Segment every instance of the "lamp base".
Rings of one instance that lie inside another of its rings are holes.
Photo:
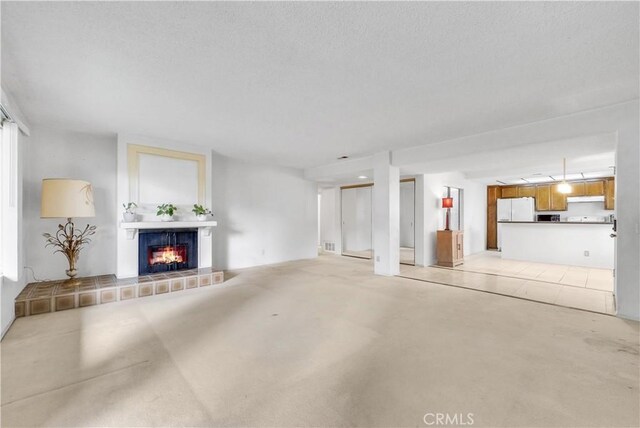
[[[61,284],[63,288],[68,289],[72,289],[81,284],[81,280],[77,278],[70,278],[66,280]]]
[[[74,287],[80,284],[80,280],[75,279],[78,272],[75,266],[80,252],[83,246],[91,241],[89,237],[95,234],[96,226],[92,226],[88,225],[83,229],[76,231],[75,226],[71,218],[67,218],[67,222],[64,226],[60,224],[56,233],[52,234],[47,233],[43,234],[47,242],[46,246],[53,246],[58,248],[55,252],[60,252],[64,254],[69,264],[69,268],[65,272],[69,279],[63,282],[63,287]]]

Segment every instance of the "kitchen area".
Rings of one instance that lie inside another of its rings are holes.
[[[565,174],[532,174],[519,178],[488,178],[484,187],[486,194],[486,250],[465,255],[463,262],[451,267],[436,265],[425,267],[403,267],[400,274],[404,277],[460,287],[537,302],[607,314],[615,314],[614,278],[613,274],[615,251],[615,186],[614,171],[601,166],[588,172]],[[465,189],[467,196],[472,197],[471,189]]]
[[[499,250],[503,259],[569,265],[590,268],[613,269],[614,257],[614,244],[613,240],[615,224],[615,179],[611,177],[598,177],[579,180],[569,180],[553,183],[524,184],[500,186],[488,186],[488,233],[487,248]]]
[[[615,256],[614,252],[616,231],[615,204],[615,179],[610,171],[523,178],[521,182],[487,185],[487,247],[489,251],[468,262],[465,269],[529,279],[529,286],[519,290],[520,296],[529,298],[537,292],[537,300],[606,313],[614,313],[615,309],[613,268]]]

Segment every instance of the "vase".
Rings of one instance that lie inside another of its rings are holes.
[[[160,220],[164,222],[168,222],[173,221],[173,216],[169,214],[164,214],[160,215]]]
[[[124,222],[135,222],[136,217],[135,213],[124,212],[123,214],[123,218]]]
[[[208,216],[207,214],[198,214],[200,215],[196,215],[196,220],[202,222],[207,220]]]

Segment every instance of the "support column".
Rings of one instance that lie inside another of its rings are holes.
[[[618,141],[616,155],[616,168],[615,209],[617,221],[617,232],[615,258],[615,290],[618,316],[629,319],[640,320],[640,192],[639,188],[640,178],[640,139],[638,117],[638,103],[633,110],[632,119],[618,130]]]
[[[373,236],[374,258],[374,273],[378,275],[392,276],[399,274],[399,241],[400,181],[399,168],[391,165],[391,155],[389,151],[377,153],[373,158],[374,176],[373,201]]]
[[[427,242],[425,233],[426,229],[425,224],[425,179],[424,175],[419,175],[415,177],[415,249],[415,266],[427,266],[430,264],[425,262]]]

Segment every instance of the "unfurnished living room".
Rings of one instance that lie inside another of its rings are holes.
[[[100,2],[1,1],[0,228],[0,424],[4,427],[471,427],[640,427],[640,2]]]

